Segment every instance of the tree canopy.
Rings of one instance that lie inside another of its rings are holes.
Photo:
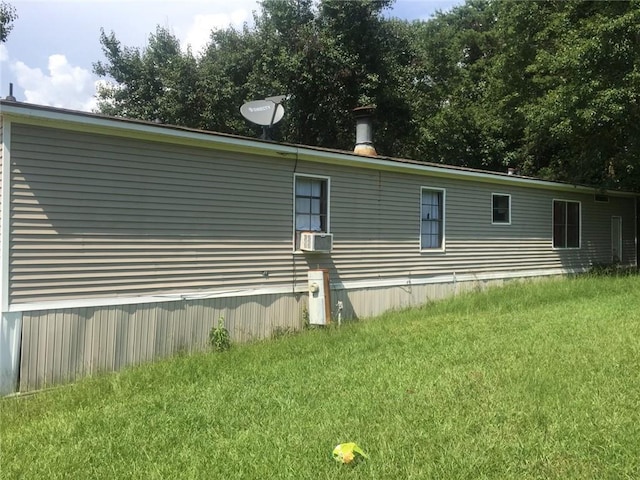
[[[0,2],[0,43],[4,43],[6,40],[13,27],[13,23],[17,18],[15,7],[11,5],[4,2]]]
[[[596,2],[577,1],[518,2],[472,0],[428,20],[411,22],[384,17],[393,0],[263,0],[252,26],[212,30],[209,45],[197,55],[185,48],[167,29],[158,27],[144,49],[122,46],[113,32],[100,34],[105,60],[94,64],[94,71],[111,82],[98,90],[99,110],[107,114],[152,120],[241,135],[256,135],[256,128],[240,117],[239,108],[243,102],[288,93],[287,114],[274,133],[277,140],[350,150],[353,145],[353,107],[376,104],[375,145],[380,154],[492,170],[518,169],[523,174],[601,187],[640,190],[640,1]]]

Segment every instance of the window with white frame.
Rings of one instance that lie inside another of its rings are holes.
[[[444,249],[444,243],[445,211],[444,207],[445,191],[440,189],[421,188],[421,221],[420,232],[421,236],[420,243],[421,250],[440,250]]]
[[[580,248],[580,233],[581,225],[580,202],[563,200],[553,200],[553,248]]]
[[[329,179],[324,177],[316,177],[296,175],[295,178],[295,248],[299,249],[300,235],[303,232],[328,232],[329,224],[328,210],[329,200]]]
[[[492,224],[511,224],[511,196],[507,194],[492,193]]]

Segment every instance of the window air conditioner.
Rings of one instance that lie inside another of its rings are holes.
[[[333,242],[333,235],[328,233],[318,232],[302,232],[300,240],[300,250],[310,252],[329,252],[332,250]]]

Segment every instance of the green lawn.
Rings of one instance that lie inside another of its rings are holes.
[[[184,356],[30,396],[0,400],[1,430],[1,478],[146,479],[279,479],[640,479],[640,276],[590,277],[515,285],[469,295],[336,328],[321,329],[251,345],[236,346],[230,352]],[[339,465],[329,456],[336,443],[355,441],[370,457],[355,467]]]

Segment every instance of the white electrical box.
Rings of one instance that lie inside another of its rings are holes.
[[[302,232],[300,239],[300,250],[310,252],[329,252],[332,250],[333,242],[333,234],[320,232]]]
[[[309,299],[308,304],[309,320],[309,324],[314,325],[326,325],[330,323],[331,311],[330,291],[329,282],[329,275],[328,270],[324,269],[308,270],[308,289]]]

